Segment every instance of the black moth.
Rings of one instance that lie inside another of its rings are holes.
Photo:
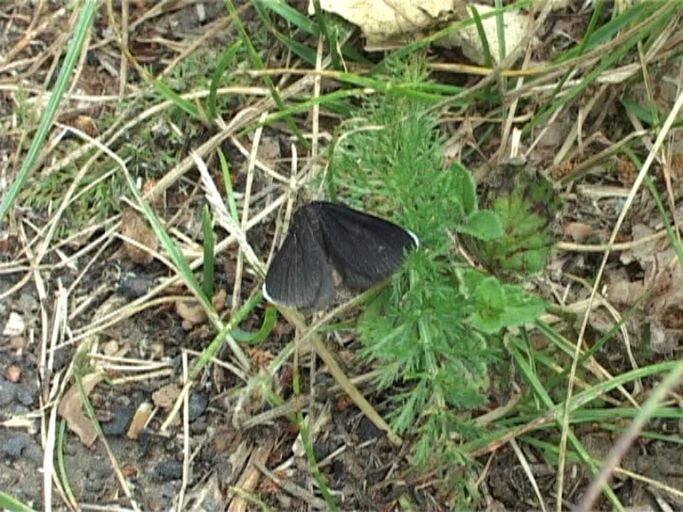
[[[363,290],[388,277],[402,263],[406,250],[419,246],[418,238],[409,231],[384,219],[361,212],[339,203],[317,201],[304,206],[296,211],[285,241],[269,267],[263,290],[266,300],[300,309],[316,309],[322,307],[331,300],[335,292],[334,271],[338,273],[344,285],[354,290]]]

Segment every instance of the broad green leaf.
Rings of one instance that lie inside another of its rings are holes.
[[[503,227],[500,218],[495,212],[488,210],[479,210],[471,213],[467,218],[465,224],[459,224],[456,228],[458,232],[469,235],[475,238],[486,241],[494,240],[503,236]]]

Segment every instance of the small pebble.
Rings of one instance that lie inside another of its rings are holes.
[[[36,298],[38,294],[37,294],[35,290],[26,290],[21,293],[17,306],[23,311],[28,312],[34,312],[39,310],[39,304]]]
[[[208,397],[205,393],[199,392],[194,392],[190,394],[189,405],[189,421],[191,422],[203,414],[206,409],[208,405]]]
[[[2,448],[5,455],[13,459],[20,457],[22,453],[28,444],[28,438],[24,435],[16,435],[9,438],[5,443]]]
[[[99,493],[103,490],[106,480],[102,478],[97,475],[88,472],[87,477],[85,480],[85,487],[88,492],[95,493]]]
[[[155,280],[150,276],[142,274],[126,273],[121,278],[118,289],[119,293],[130,299],[136,299],[146,294],[155,284]]]
[[[155,472],[157,477],[160,481],[177,480],[182,479],[182,464],[174,460],[167,460],[158,464],[155,468]]]
[[[10,382],[17,383],[21,378],[22,372],[21,367],[15,365],[11,365],[5,369],[5,379]]]
[[[10,338],[9,346],[10,350],[19,352],[24,350],[28,345],[29,341],[27,337],[23,336],[16,336]]]
[[[320,461],[329,455],[333,451],[333,447],[328,442],[320,441],[315,441],[313,445],[313,450],[316,460]]]
[[[132,407],[118,404],[112,407],[112,419],[106,422],[102,422],[101,425],[103,432],[108,435],[123,435],[127,429],[130,422],[135,411]]]
[[[73,349],[68,346],[58,349],[53,352],[54,356],[54,369],[57,370],[64,368],[68,364],[69,364],[73,355]]]
[[[15,312],[11,312],[7,321],[3,329],[2,334],[9,337],[20,336],[26,330],[26,325],[23,318],[20,314]]]
[[[381,437],[383,435],[382,431],[367,418],[368,417],[363,416],[359,424],[358,431],[358,435],[361,442],[363,442]]]
[[[30,461],[40,467],[43,463],[43,453],[41,448],[33,437],[26,434],[18,434],[9,439],[3,447],[4,452],[11,458],[16,458],[21,457]]]
[[[34,439],[30,439],[28,444],[24,450],[23,455],[26,459],[30,460],[38,466],[42,466],[43,462],[43,452],[41,448],[38,444]]]
[[[163,342],[156,341],[149,344],[149,352],[151,357],[156,360],[159,360],[163,358],[165,353],[165,346]]]
[[[16,397],[18,401],[22,404],[26,406],[32,406],[35,402],[35,397],[32,391],[22,386],[17,387]]]
[[[196,420],[190,425],[190,430],[192,434],[196,435],[200,435],[206,433],[208,427],[207,422],[205,417],[200,417]]]
[[[9,405],[11,403],[15,400],[17,391],[17,386],[10,382],[5,381],[4,379],[0,379],[0,407]]]
[[[105,355],[110,356],[114,356],[119,350],[119,343],[114,340],[110,340],[104,344],[103,347],[103,351]]]

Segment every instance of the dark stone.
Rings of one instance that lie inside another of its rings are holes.
[[[358,431],[358,435],[361,442],[379,438],[384,434],[375,424],[370,421],[367,417],[363,416],[359,424]]]
[[[342,482],[346,477],[346,469],[343,462],[340,458],[336,458],[332,465],[332,473],[333,477],[336,482]]]
[[[54,351],[54,367],[55,371],[65,368],[69,364],[72,359],[73,352],[73,348],[69,346],[60,348]]]
[[[190,394],[189,403],[189,421],[191,422],[203,414],[206,409],[208,405],[208,397],[206,393],[200,392],[194,392]]]
[[[313,445],[313,450],[316,461],[321,461],[330,454],[333,450],[332,446],[328,443],[323,441],[315,441]]]
[[[200,435],[206,433],[208,425],[205,417],[200,417],[190,425],[190,430],[192,434],[196,435]]]
[[[43,453],[42,449],[36,441],[32,438],[30,438],[28,443],[23,452],[23,456],[38,466],[42,466],[43,462]]]
[[[23,434],[19,434],[11,437],[5,443],[2,448],[5,455],[12,459],[19,458],[24,450],[27,446],[29,440],[27,436]]]
[[[0,379],[0,406],[7,406],[15,400],[17,391],[17,386],[13,383]]]
[[[137,274],[129,272],[122,275],[118,288],[119,293],[130,299],[136,299],[146,294],[155,284],[155,280],[153,277],[143,274]]]
[[[131,406],[118,404],[113,406],[112,413],[112,419],[109,421],[101,423],[103,432],[107,435],[122,435],[126,432],[135,411]]]
[[[34,405],[35,401],[35,396],[33,392],[27,388],[23,386],[17,386],[16,393],[16,398],[21,404],[26,406],[30,406]]]
[[[182,474],[183,468],[181,463],[174,460],[167,460],[158,464],[155,468],[155,474],[158,480],[163,481],[174,480],[178,480],[182,478]]]

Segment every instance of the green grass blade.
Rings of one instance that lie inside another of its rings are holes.
[[[341,69],[341,61],[338,50],[336,34],[331,30],[326,20],[326,16],[321,7],[319,0],[313,0],[312,2],[315,12],[315,16],[321,31],[325,36],[327,42],[333,69]]]
[[[555,411],[555,419],[561,429],[561,416],[563,409],[563,404],[556,405],[541,383],[533,372],[522,354],[514,344],[509,344],[511,352],[517,366],[545,407]],[[597,466],[573,431],[574,430],[568,429],[568,439],[571,445],[577,452],[582,462],[586,463],[593,474],[597,474],[598,470]],[[619,510],[624,509],[615,493],[610,488],[605,488],[604,492],[614,507]],[[573,403],[581,404],[585,403],[580,400],[577,394],[573,399]],[[593,399],[602,393],[598,393],[594,395],[590,395]],[[596,392],[594,388],[588,391]]]
[[[319,26],[306,16],[284,2],[280,0],[256,0],[252,3],[256,9],[264,7],[276,14],[292,25],[312,36],[319,36]]]
[[[229,48],[222,53],[217,66],[213,73],[209,88],[208,106],[209,116],[210,119],[215,119],[217,116],[217,110],[216,108],[218,84],[224,72],[233,62],[238,51],[242,44],[241,39],[232,44]]]
[[[65,493],[69,501],[72,505],[78,503],[75,497],[69,480],[64,457],[66,442],[66,421],[62,419],[59,423],[59,428],[56,448],[58,477]]]
[[[35,510],[17,499],[10,495],[0,490],[0,508],[1,508],[10,512],[32,512]]]
[[[231,334],[236,341],[247,344],[257,344],[263,342],[270,334],[275,326],[278,317],[276,308],[270,306],[266,307],[263,323],[260,329],[255,332],[247,332],[235,327],[231,333]]]
[[[68,49],[47,106],[43,114],[26,156],[23,161],[16,178],[0,203],[0,225],[20,192],[33,169],[60,105],[61,100],[66,90],[91,25],[99,2],[95,0],[84,0],[76,27],[75,33],[69,44]]]
[[[235,7],[232,0],[225,0],[225,3],[235,25],[246,48],[252,64],[256,69],[263,70],[265,66],[259,54],[256,50],[251,41]],[[286,108],[284,101],[269,76],[264,74],[263,79],[270,91],[274,102],[281,111]],[[286,117],[284,119],[288,126],[296,136],[298,140],[304,147],[309,148],[310,144],[306,139],[297,125],[290,118]]]
[[[211,301],[214,294],[215,257],[214,255],[215,239],[213,229],[213,222],[211,212],[209,206],[205,205],[203,209],[202,216],[203,244],[203,252],[204,256],[203,263],[203,274],[202,289],[207,299]]]
[[[238,226],[241,223],[238,211],[237,204],[232,184],[232,179],[229,162],[221,148],[218,148],[218,155],[220,163],[222,176],[223,176],[224,184],[226,190],[228,210]]]
[[[494,61],[492,57],[488,40],[480,15],[474,4],[470,6],[472,13],[472,18],[474,21],[475,26],[482,45],[482,49],[484,57],[484,65],[492,69]]]
[[[200,121],[204,121],[204,120],[199,111],[191,102],[183,98],[180,94],[176,93],[173,89],[161,79],[153,80],[153,87],[165,98],[170,101],[180,109]]]

